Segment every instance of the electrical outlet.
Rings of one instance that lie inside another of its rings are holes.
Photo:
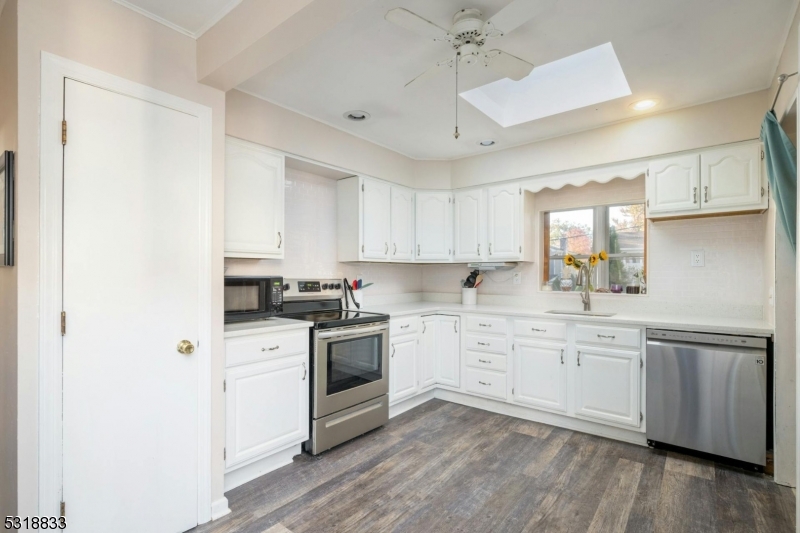
[[[513,275],[513,283],[514,285],[518,285],[521,284],[521,273],[519,272],[515,272]]]
[[[691,251],[691,258],[690,263],[692,267],[704,267],[704,251],[702,250]]]

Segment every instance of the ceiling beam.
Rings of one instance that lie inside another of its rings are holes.
[[[197,69],[198,81],[224,91],[228,91],[318,38],[335,25],[368,4],[372,0],[245,0],[197,40]]]

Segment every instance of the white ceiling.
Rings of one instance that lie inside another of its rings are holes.
[[[197,38],[239,4],[243,0],[112,0],[115,2],[176,30],[192,37]]]
[[[633,95],[504,129],[461,98],[459,104],[459,140],[453,139],[455,79],[451,71],[405,90],[404,84],[435,63],[452,55],[448,45],[427,40],[384,21],[385,12],[401,6],[449,29],[453,13],[464,7],[477,7],[488,18],[510,2],[504,0],[376,0],[307,47],[296,52],[240,86],[242,90],[410,156],[423,159],[451,159],[487,151],[475,142],[490,137],[498,142],[490,151],[588,129],[642,115],[628,107],[632,102],[653,97],[661,102],[651,113],[680,108],[763,89],[770,85],[798,0],[563,0],[503,38],[491,41],[491,45],[538,65],[544,64],[611,41]],[[490,69],[475,66],[461,68],[459,87],[461,92],[499,79]],[[373,118],[360,124],[346,121],[341,114],[354,108],[370,112]],[[179,1],[128,0],[140,4],[178,10]],[[228,0],[198,0],[198,4],[224,5]]]

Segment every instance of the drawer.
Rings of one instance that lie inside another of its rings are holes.
[[[505,335],[507,331],[507,322],[505,318],[501,317],[471,316],[466,316],[466,331],[471,332]]]
[[[306,328],[301,330],[283,333],[265,334],[229,338],[225,340],[226,352],[226,367],[234,366],[292,355],[308,353],[310,342],[309,332]]]
[[[497,337],[480,335],[466,334],[466,349],[471,350],[500,354],[504,355],[508,353],[507,346],[507,341],[505,337]]]
[[[504,400],[506,399],[506,375],[497,373],[470,368],[465,368],[466,384],[466,391]]]
[[[576,344],[584,343],[597,345],[639,349],[641,346],[641,330],[637,328],[627,328],[589,325],[582,325],[580,324],[576,326]]]
[[[417,332],[419,319],[417,316],[410,317],[392,318],[390,321],[390,336],[404,335],[410,333]]]
[[[566,341],[567,337],[567,324],[562,322],[554,322],[531,320],[514,320],[514,336]]]
[[[478,368],[499,371],[504,373],[507,369],[507,357],[504,355],[490,354],[467,351],[466,354],[466,365]]]

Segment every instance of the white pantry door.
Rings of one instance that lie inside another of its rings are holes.
[[[67,319],[63,347],[63,496],[70,533],[177,533],[197,525],[198,514],[198,354],[181,355],[176,348],[184,338],[197,346],[199,336],[200,252],[200,120],[194,116],[69,79],[65,83],[64,111],[69,131],[64,153],[63,303]]]

